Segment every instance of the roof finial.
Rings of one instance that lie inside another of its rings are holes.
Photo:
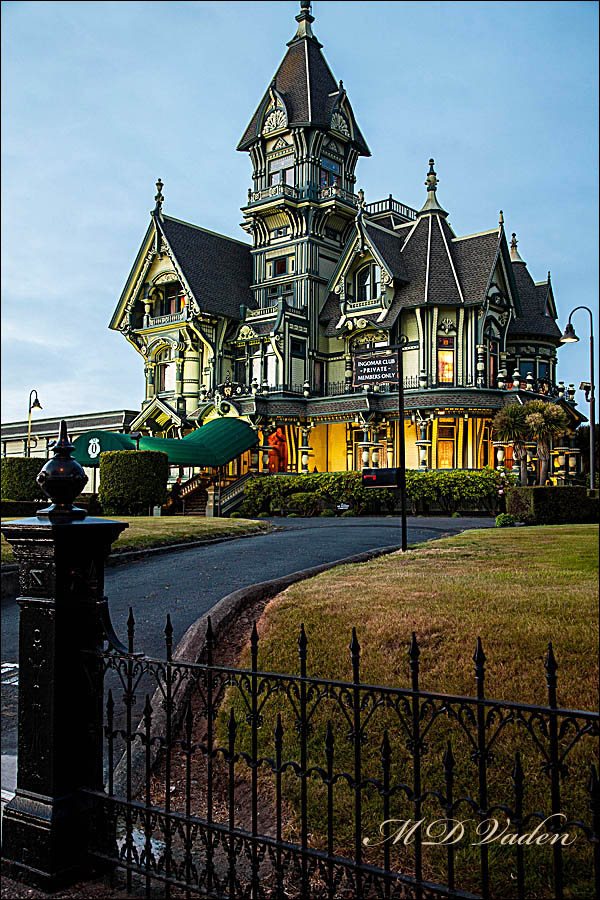
[[[501,209],[499,212],[499,226],[502,228],[504,225],[504,217],[503,212]]]
[[[521,257],[518,251],[517,246],[518,243],[516,233],[513,232],[511,241],[510,246],[510,256],[512,262],[518,262],[523,263],[524,261]]]
[[[314,22],[314,18],[311,13],[311,0],[300,0],[300,13],[295,17],[298,24],[298,28],[295,36],[293,40],[304,38],[314,38],[311,27],[311,23]]]
[[[434,167],[434,158],[429,158],[429,169],[426,178],[425,185],[427,189],[427,198],[425,203],[419,213],[424,213],[433,212],[447,217],[447,213],[439,204],[436,195],[438,180]]]
[[[164,196],[162,193],[162,189],[164,185],[160,177],[156,183],[157,193],[154,198],[156,202],[154,213],[159,214],[162,212],[162,205],[164,201]]]

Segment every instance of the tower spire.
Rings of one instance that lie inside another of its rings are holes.
[[[300,0],[300,12],[295,18],[298,23],[298,28],[296,34],[290,43],[303,38],[311,38],[316,40],[315,35],[313,34],[311,26],[314,21],[314,17],[311,13],[311,0]]]
[[[440,215],[447,216],[447,212],[441,207],[437,199],[436,193],[439,180],[434,169],[434,158],[429,158],[429,169],[426,178],[425,185],[427,189],[427,198],[425,203],[418,214],[432,213],[436,213]]]
[[[517,246],[518,243],[516,233],[513,232],[511,241],[510,246],[510,256],[512,262],[518,262],[523,263],[524,261],[521,257],[518,251]]]

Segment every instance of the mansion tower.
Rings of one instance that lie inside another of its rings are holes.
[[[540,396],[563,405],[575,426],[580,419],[573,406],[574,393],[556,380],[556,352],[560,338],[551,278],[535,282],[518,250],[516,235],[508,243],[502,214],[487,232],[458,236],[440,199],[434,159],[428,160],[422,208],[415,210],[392,197],[367,203],[354,175],[359,158],[371,155],[342,81],[335,80],[312,28],[314,20],[308,0],[301,0],[295,33],[276,72],[241,137],[237,150],[248,155],[252,181],[242,211],[246,240],[234,240],[172,217],[164,211],[163,183],[159,180],[150,223],[111,322],[142,357],[146,376],[145,400],[130,429],[167,437],[180,436],[218,416],[242,416],[256,427],[263,447],[281,447],[257,461],[250,452],[232,464],[231,474],[240,475],[257,466],[288,471],[342,471],[397,463],[399,428],[405,429],[408,468],[477,468],[495,464],[490,420],[503,405]],[[352,365],[358,352],[395,346],[402,341],[406,416],[400,422],[397,385],[354,386]]]

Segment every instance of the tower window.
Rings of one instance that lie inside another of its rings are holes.
[[[274,275],[277,276],[285,275],[287,272],[287,258],[283,257],[275,260],[274,263]]]
[[[341,181],[341,168],[340,164],[323,156],[321,163],[320,176],[320,183],[321,187],[325,187],[335,185],[340,185]]]
[[[438,337],[438,350],[437,354],[438,368],[438,384],[454,384],[454,361],[455,357],[454,346],[454,337]]]
[[[284,184],[293,186],[295,182],[294,171],[294,158],[292,154],[274,159],[269,162],[269,184],[272,185]]]

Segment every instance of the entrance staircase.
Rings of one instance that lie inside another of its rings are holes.
[[[212,481],[211,477],[205,474],[197,474],[183,484],[180,496],[183,501],[183,515],[189,515],[202,516],[206,515],[206,510],[208,497],[207,488],[211,486]],[[246,484],[251,477],[255,477],[255,473],[248,473],[233,480],[229,480],[227,484],[221,488],[220,502],[221,506],[221,516],[228,516],[233,512],[237,510],[243,501]]]

